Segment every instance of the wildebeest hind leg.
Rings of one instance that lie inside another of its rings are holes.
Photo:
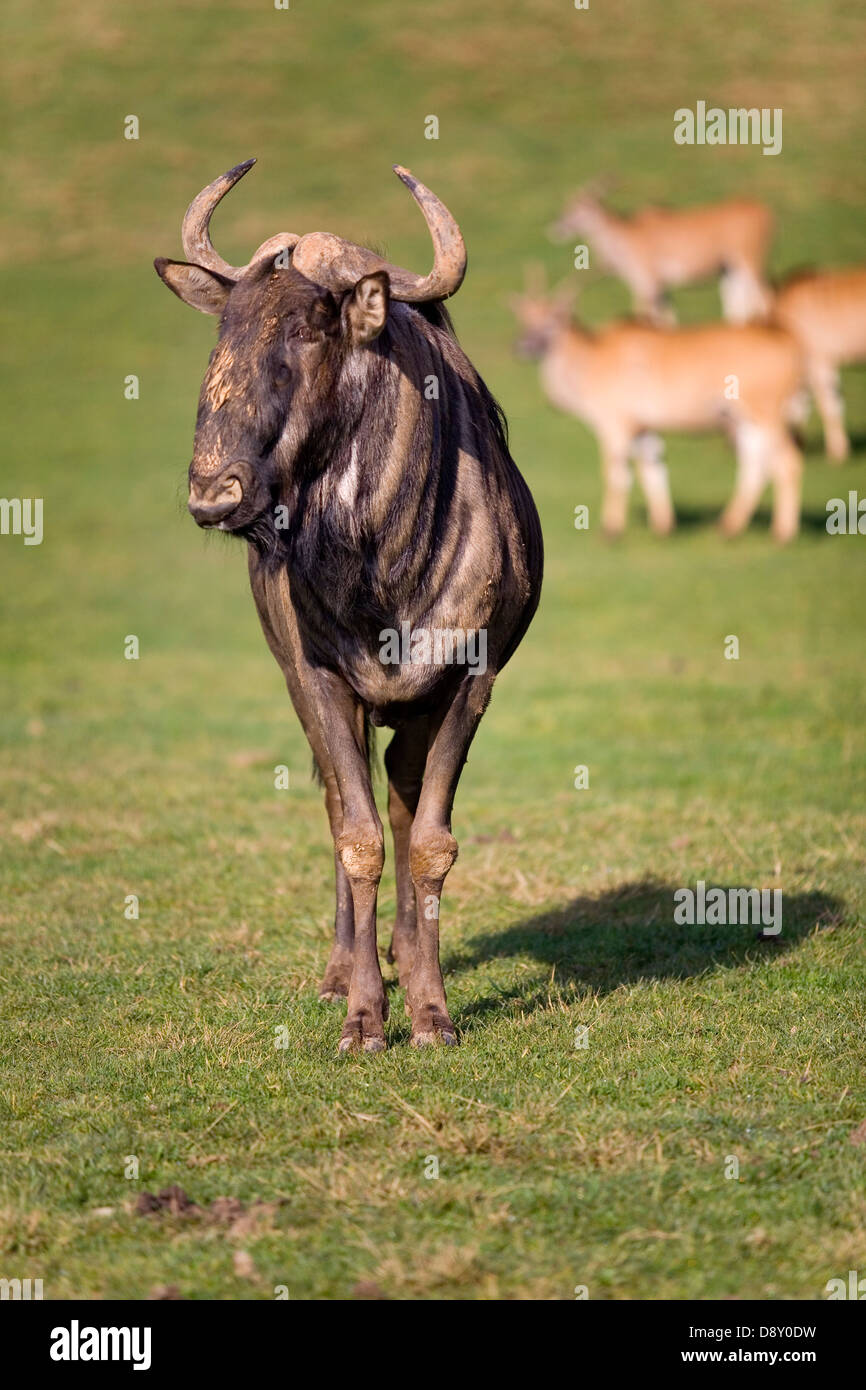
[[[388,812],[394,843],[396,891],[396,914],[391,943],[387,955],[388,962],[397,962],[400,986],[407,987],[414,962],[416,939],[416,902],[409,862],[409,848],[411,829],[420,793],[427,751],[428,720],[421,717],[398,727],[385,753],[385,764],[388,775]]]
[[[406,998],[412,1022],[412,1042],[415,1047],[437,1042],[457,1043],[456,1031],[449,1017],[439,958],[439,911],[443,882],[457,855],[457,843],[451,833],[450,818],[458,781],[471,741],[489,699],[495,673],[489,668],[483,675],[466,676],[437,727],[431,723],[432,736],[426,762],[422,788],[410,835],[409,860],[416,901],[416,950]]]

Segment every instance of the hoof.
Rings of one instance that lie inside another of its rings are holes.
[[[424,1031],[413,1033],[411,1037],[411,1045],[417,1049],[440,1044],[447,1046],[458,1046],[457,1034],[446,1029],[440,1030]]]
[[[329,984],[323,981],[318,997],[321,1001],[330,1002],[337,1002],[347,997],[348,989],[339,984]]]
[[[324,1001],[332,1002],[347,998],[353,969],[353,960],[351,954],[335,947],[328,962],[319,987],[319,998]]]
[[[357,1012],[346,1018],[343,1025],[342,1033],[338,1046],[339,1054],[353,1051],[380,1052],[386,1049],[383,1026],[388,1017],[387,1000],[383,1000],[383,1007],[374,1011]]]
[[[412,1006],[411,1002],[407,1000],[413,1021],[412,1033],[410,1041],[412,1046],[417,1048],[437,1045],[454,1046],[458,1043],[457,1033],[448,1013],[443,999],[442,1004],[432,1003]]]
[[[384,1038],[370,1037],[362,1040],[357,1034],[341,1037],[338,1046],[338,1053],[342,1055],[354,1051],[362,1051],[366,1053],[378,1053],[386,1050],[386,1043]]]
[[[339,999],[345,999],[349,992],[349,985],[352,981],[353,960],[352,951],[335,944],[318,988],[318,997],[332,1004]]]

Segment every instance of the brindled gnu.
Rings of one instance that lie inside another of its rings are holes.
[[[439,199],[405,169],[396,170],[424,213],[435,250],[433,270],[423,277],[389,264],[373,252],[326,233],[269,237],[243,268],[228,265],[211,246],[208,221],[221,197],[251,168],[251,160],[217,179],[191,203],[181,236],[188,263],[157,260],[160,277],[186,304],[220,317],[219,339],[202,384],[190,477],[190,511],[200,525],[230,531],[247,542],[251,585],[265,637],[283,673],[321,775],[335,851],[337,898],[334,945],[321,987],[323,998],[349,997],[339,1049],[382,1050],[388,1007],[377,951],[376,900],[384,859],[383,832],[371,787],[368,725],[390,725],[395,731],[385,755],[398,899],[391,949],[406,996],[414,1045],[456,1042],[439,964],[439,906],[444,880],[458,853],[450,819],[458,778],[497,674],[522,639],[538,603],[542,568],[541,533],[532,498],[508,451],[503,414],[457,342],[442,301],[459,289],[467,258],[459,227]],[[484,664],[436,658],[444,633],[484,633]],[[383,661],[383,633],[434,634],[429,645],[409,643],[409,660]]]

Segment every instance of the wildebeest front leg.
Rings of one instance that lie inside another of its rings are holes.
[[[335,838],[335,848],[350,887],[354,917],[354,953],[348,992],[348,1008],[339,1046],[341,1052],[358,1046],[366,1051],[379,1051],[385,1048],[384,1025],[389,1012],[378,958],[376,932],[376,901],[384,860],[384,840],[381,822],[377,813],[366,756],[362,711],[356,696],[341,678],[326,671],[311,677],[314,686],[312,701],[337,784],[342,808],[342,826]]]
[[[388,812],[394,842],[396,891],[397,902],[394,929],[387,959],[397,964],[401,986],[407,987],[414,962],[416,942],[416,901],[409,861],[410,836],[421,788],[427,752],[428,724],[426,718],[420,717],[398,727],[385,753],[385,764],[388,775]]]
[[[278,604],[275,611],[283,618],[284,626],[279,633],[275,631],[267,593],[267,578],[255,549],[249,548],[249,569],[251,586],[265,637],[274,656],[284,673],[289,694],[310,746],[324,788],[326,808],[334,845],[336,888],[335,937],[329,961],[320,986],[320,999],[333,1000],[347,996],[353,967],[354,915],[351,887],[337,847],[343,824],[342,802],[338,782],[321,723],[310,697],[312,684],[305,685],[300,673],[304,662],[290,603],[286,578],[280,577],[276,582],[285,586],[285,601]]]
[[[457,856],[457,843],[451,832],[451,812],[459,778],[471,742],[488,701],[494,674],[489,670],[481,676],[466,676],[442,719],[430,743],[421,793],[410,835],[409,860],[416,901],[416,950],[407,992],[407,1005],[412,1021],[412,1044],[419,1047],[439,1041],[450,1044],[457,1043],[456,1031],[449,1017],[439,958],[439,912],[443,882]]]

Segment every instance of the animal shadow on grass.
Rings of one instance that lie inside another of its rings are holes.
[[[590,993],[608,994],[620,986],[644,980],[683,980],[697,977],[716,965],[732,969],[790,947],[817,928],[826,930],[844,920],[844,903],[824,893],[782,893],[782,921],[779,935],[763,937],[761,924],[723,925],[682,925],[674,922],[676,887],[650,879],[624,884],[594,897],[580,896],[563,906],[526,918],[501,932],[480,936],[464,950],[449,954],[443,968],[450,975],[508,957],[531,957],[540,966],[539,970],[457,1008],[458,1023],[511,1008],[525,1014],[546,1007],[555,989],[578,998]]]

